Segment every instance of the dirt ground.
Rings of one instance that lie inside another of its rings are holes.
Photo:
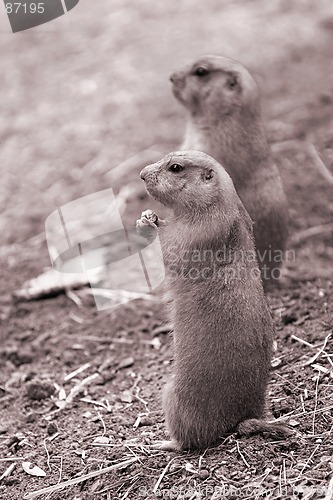
[[[93,6],[82,0],[72,12],[48,25],[23,33],[11,34],[1,13],[0,132],[1,147],[0,226],[1,232],[0,329],[0,498],[88,499],[193,498],[294,498],[333,499],[333,348],[333,194],[333,68],[332,64],[333,10],[328,1],[248,1],[169,2],[163,5],[147,0],[138,3],[100,0]],[[181,140],[184,123],[183,111],[171,95],[167,76],[175,69],[203,53],[217,53],[237,58],[253,71],[261,88],[263,113],[274,157],[282,176],[290,207],[290,234],[285,276],[280,287],[267,296],[276,323],[276,348],[266,406],[275,418],[286,418],[295,430],[295,437],[277,442],[257,436],[243,438],[230,434],[220,446],[201,453],[172,454],[152,450],[148,445],[166,436],[161,404],[161,390],[171,371],[172,349],[162,301],[141,299],[99,312],[93,301],[77,292],[36,301],[18,302],[12,297],[15,291],[50,265],[44,229],[45,220],[54,209],[84,195],[111,187],[117,193],[130,184],[122,214],[124,222],[132,225],[141,211],[153,205],[143,191],[138,173],[150,154],[175,149]],[[28,462],[46,472],[41,478],[25,472],[22,462]],[[63,489],[35,493],[59,483]],[[101,474],[78,480],[85,475],[101,470]],[[61,484],[78,478],[77,484]]]

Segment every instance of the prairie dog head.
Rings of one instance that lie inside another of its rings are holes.
[[[208,118],[208,120],[234,114],[242,110],[255,114],[258,113],[259,103],[258,89],[255,81],[247,69],[235,60],[220,56],[204,56],[183,69],[172,74],[170,78],[173,85],[173,92],[175,96],[186,108],[192,116],[202,116]]]
[[[191,150],[173,152],[167,155],[160,161],[146,167],[141,171],[140,176],[145,182],[148,193],[167,207],[172,208],[175,214],[193,217],[210,213],[223,211],[227,212],[235,210],[238,198],[232,180],[223,167],[211,157],[202,152]],[[218,211],[214,207],[219,207]]]

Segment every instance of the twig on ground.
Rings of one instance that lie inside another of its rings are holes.
[[[315,435],[315,423],[316,415],[318,400],[318,388],[320,377],[319,372],[316,377],[315,396],[315,402],[313,415],[312,424],[312,434]]]
[[[43,445],[45,449],[47,457],[47,465],[50,472],[52,472],[52,469],[50,465],[50,457],[46,444],[46,440],[49,438],[45,438],[43,441]]]
[[[22,285],[21,289],[14,291],[13,296],[16,301],[29,301],[43,298],[53,294],[58,294],[63,291],[67,291],[70,289],[75,289],[83,287],[88,284],[88,278],[82,273],[73,274],[71,273],[62,273],[52,268],[46,270],[35,278],[27,281]]]
[[[301,231],[295,233],[290,239],[290,244],[291,246],[298,245],[311,237],[324,235],[328,233],[333,232],[333,222],[328,222],[330,223],[320,224],[321,225],[311,227]]]
[[[333,360],[331,358],[333,355],[333,354],[329,354],[325,352],[323,352],[323,356],[322,357],[328,360],[332,367],[333,367]]]
[[[139,375],[134,382],[133,387],[132,385],[131,391],[134,397],[139,401],[145,406],[146,413],[147,415],[149,414],[148,403],[138,395],[141,389],[138,385],[138,384],[142,379],[141,375]],[[134,392],[134,388],[135,390],[135,395]]]
[[[88,398],[80,398],[80,401],[82,401],[86,403],[91,404],[102,407],[103,408],[107,411],[110,412],[111,410],[111,408],[109,404],[107,405],[103,403],[93,400],[92,400]]]
[[[291,339],[292,339],[301,343],[309,347],[313,348],[314,346],[314,345],[308,342],[303,339],[300,338],[295,335],[291,335]]]
[[[202,455],[200,455],[198,463],[198,470],[200,470],[202,466],[202,461],[207,451],[206,449]]]
[[[99,373],[94,373],[81,381],[74,387],[72,389],[67,397],[65,401],[66,405],[72,403],[73,399],[81,392],[82,392],[83,388],[92,383],[95,379],[99,377]]]
[[[77,375],[81,373],[90,367],[92,365],[89,363],[87,363],[81,366],[77,369],[73,371],[65,376],[64,377],[64,381],[66,382],[77,376]]]
[[[163,470],[159,477],[159,478],[156,483],[153,489],[153,492],[155,495],[162,481],[170,466],[172,462],[178,458],[180,457],[175,457],[171,459]]]
[[[273,153],[279,153],[295,149],[295,150],[301,148],[299,147],[305,143],[299,140],[295,139],[288,139],[279,142],[273,143],[270,146]]]
[[[102,416],[98,410],[96,410],[97,412],[97,414],[100,419],[102,423],[103,428],[103,432],[102,437],[104,437],[107,431],[106,430],[106,426]]]
[[[58,484],[60,483],[62,478],[63,464],[63,458],[64,457],[60,456],[60,464],[59,477]]]
[[[3,462],[7,462],[20,460],[27,461],[27,458],[23,457],[11,457],[7,458],[2,458],[0,459],[0,463]]]
[[[77,484],[90,479],[101,476],[110,472],[117,469],[126,467],[138,460],[136,458],[132,458],[97,471],[94,471],[79,477],[48,487],[29,493],[25,494],[23,498],[28,500],[34,498],[41,495],[55,492],[72,485]]]
[[[88,445],[98,447],[114,448],[117,447],[121,447],[124,445],[109,443],[101,443],[97,442],[95,443],[91,443]],[[100,437],[99,435],[95,437]]]
[[[307,145],[307,150],[314,164],[323,178],[330,184],[333,185],[333,175],[321,159],[314,145],[310,143],[310,144]]]
[[[117,487],[119,486],[121,487],[126,483],[124,482],[128,482],[134,478],[138,477],[135,474],[135,476],[128,478],[126,478],[126,480],[123,478],[120,480],[114,482],[109,485],[105,488],[96,492],[95,494],[97,499],[98,497],[104,493],[109,493],[109,492],[112,488],[113,490]]]
[[[136,477],[135,475],[133,479],[132,477],[132,481],[135,477],[136,479],[132,484],[127,490],[123,496],[122,496],[120,500],[125,500],[127,499],[129,494],[133,488],[140,478],[140,477],[138,474]]]
[[[81,308],[82,304],[82,299],[73,291],[68,288],[66,289],[65,290],[65,294],[68,298],[74,302],[74,304]]]
[[[305,469],[307,468],[313,457],[319,448],[320,446],[320,444],[318,444],[315,448],[310,455],[308,459],[301,470],[299,474],[296,478],[295,481],[297,481],[302,475]]]
[[[304,416],[304,412],[299,413],[295,414],[293,413],[294,409],[293,411],[286,413],[283,415],[273,420],[276,422],[277,421],[284,421],[291,416],[293,417]],[[317,415],[319,413],[321,413],[327,411],[329,411],[333,409],[333,405],[332,405],[316,410]],[[313,413],[315,411],[313,410],[311,410],[307,412],[308,415]]]
[[[245,458],[244,454],[241,451],[239,446],[239,442],[237,439],[236,442],[237,451],[245,465],[246,465],[247,468],[250,468],[250,466],[246,459]]]
[[[88,288],[83,291],[87,295],[99,296],[103,298],[113,300],[115,303],[115,305],[126,303],[131,300],[140,299],[150,301],[155,301],[154,297],[146,293],[135,292],[131,292],[126,290],[119,290],[121,289],[114,290],[94,287],[92,288]]]
[[[15,462],[11,464],[4,472],[0,477],[0,482],[6,477],[8,477],[12,472],[16,466],[16,462]]]
[[[331,336],[331,333],[329,333],[325,338],[323,345],[318,351],[316,354],[303,364],[300,366],[307,366],[312,364],[325,352],[326,346],[328,341]]]

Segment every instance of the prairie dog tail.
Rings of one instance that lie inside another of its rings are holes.
[[[263,420],[257,419],[249,419],[240,423],[237,428],[238,433],[243,436],[249,436],[253,434],[263,434],[268,437],[275,439],[284,439],[291,436],[295,433],[291,428],[284,424],[279,422],[268,422]]]

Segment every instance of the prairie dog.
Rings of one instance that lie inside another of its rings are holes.
[[[277,282],[281,274],[280,270],[286,246],[288,217],[287,202],[278,170],[272,161],[266,135],[262,124],[258,89],[255,81],[247,69],[235,60],[219,56],[205,56],[171,75],[174,96],[183,104],[187,111],[187,127],[182,150],[194,149],[206,152],[222,164],[232,178],[237,192],[254,223],[254,235],[259,264],[265,288]]]
[[[262,416],[269,373],[274,327],[264,294],[255,252],[252,233],[252,222],[237,194],[230,176],[218,162],[204,153],[196,151],[172,152],[160,161],[144,168],[140,174],[150,195],[172,210],[171,217],[160,225],[156,215],[146,211],[136,223],[139,230],[156,227],[161,241],[167,279],[167,288],[171,298],[171,310],[174,329],[173,339],[174,355],[173,375],[164,392],[163,407],[171,439],[156,446],[160,449],[169,450],[200,449],[216,444],[223,435],[236,429],[241,433],[267,432],[275,436],[289,435],[285,426],[260,420]]]

